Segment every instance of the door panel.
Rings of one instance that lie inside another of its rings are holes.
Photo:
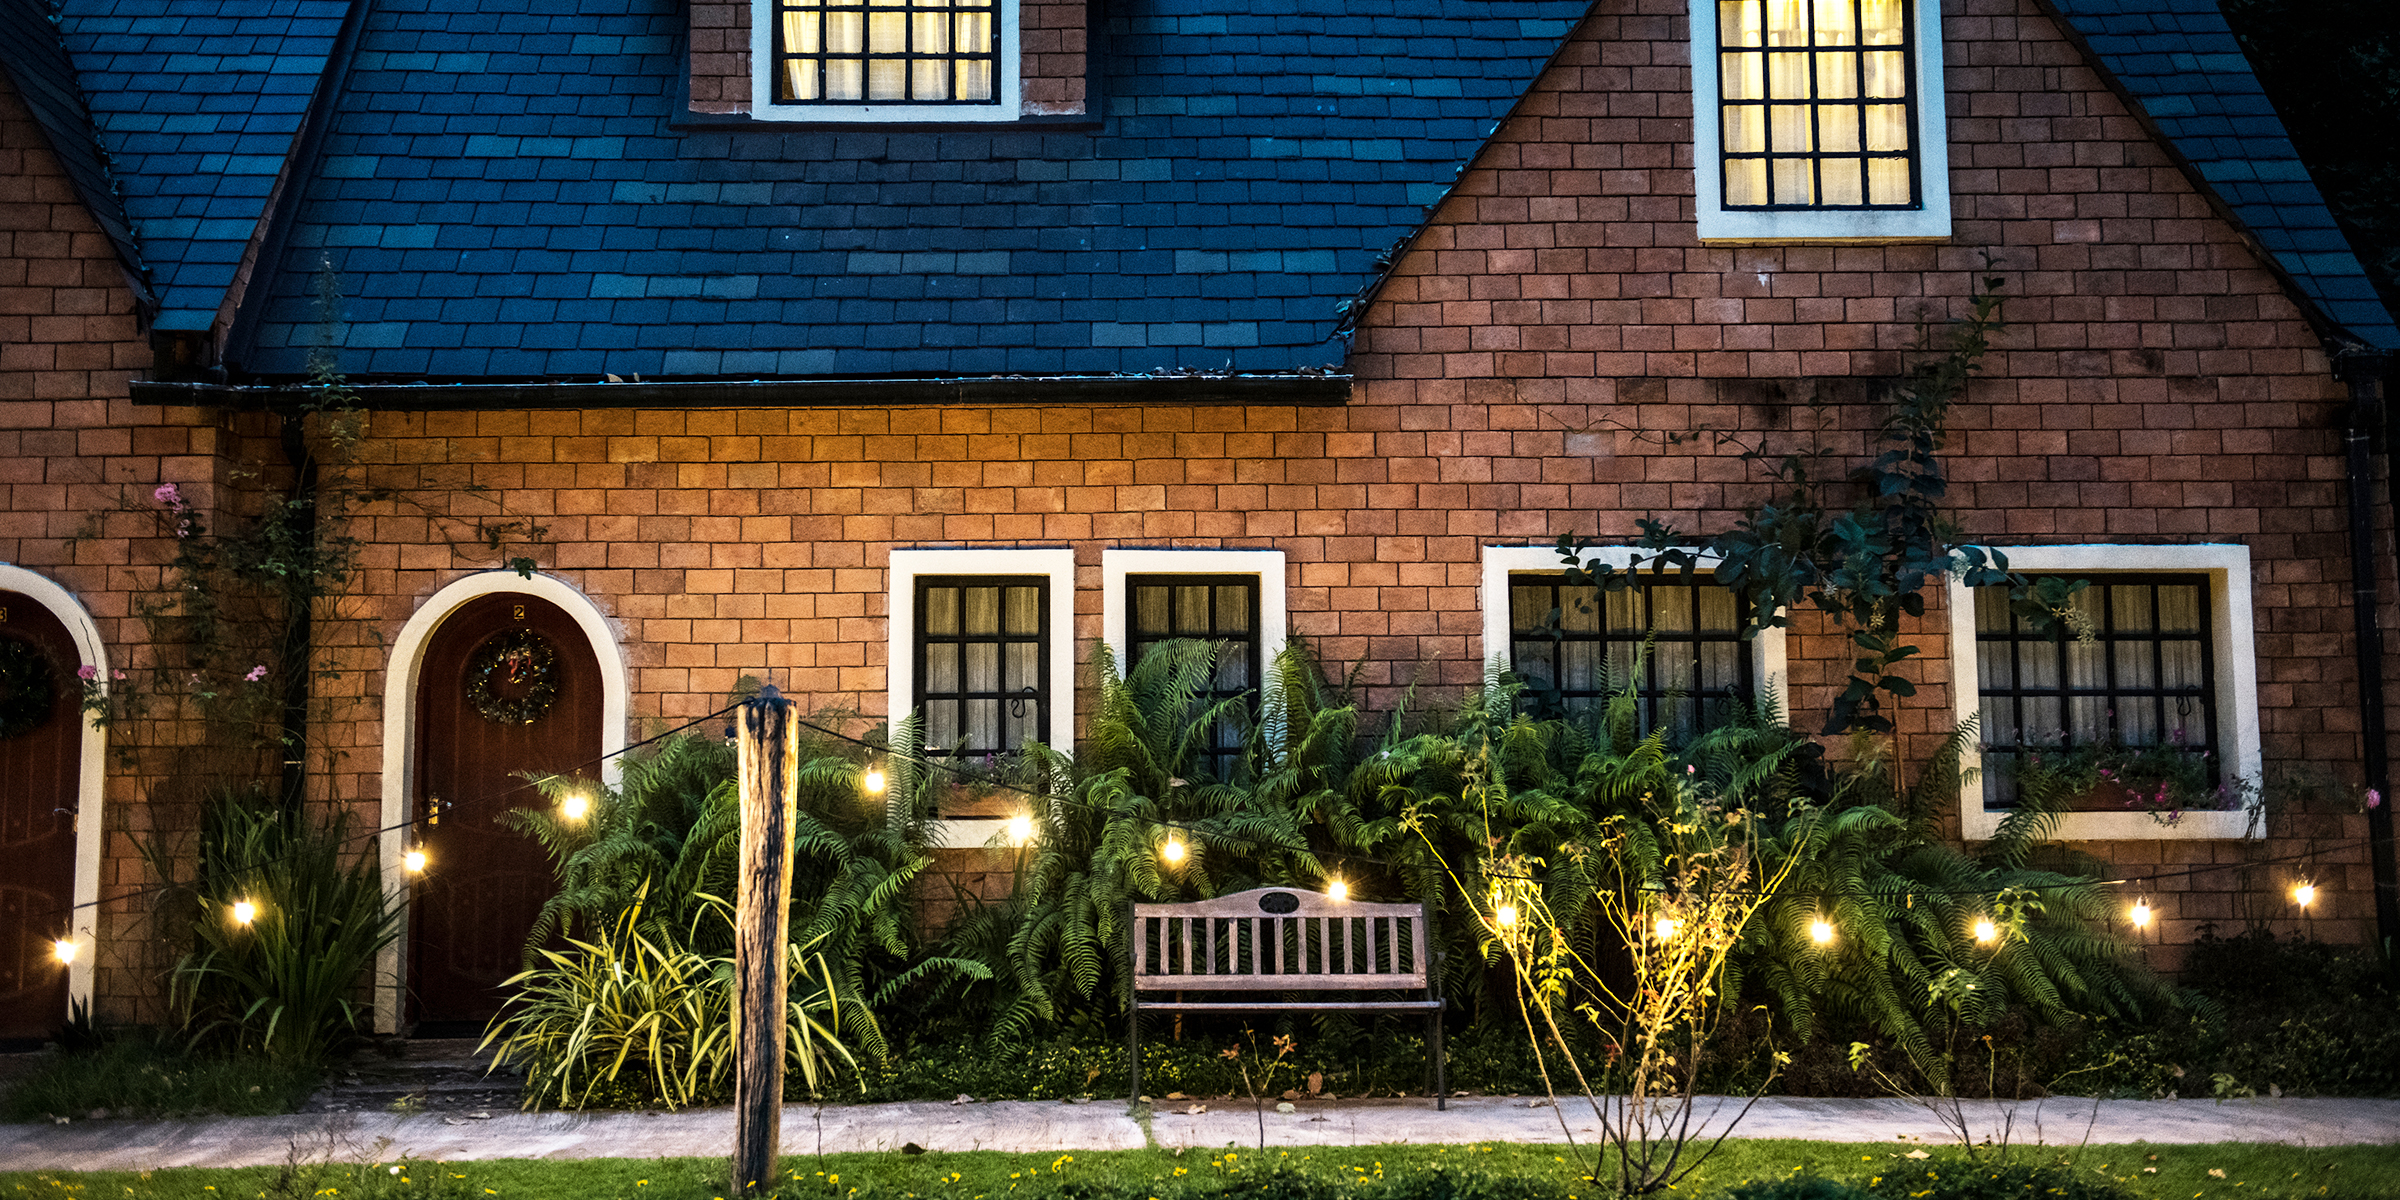
[[[19,593],[0,592],[0,652],[21,664],[37,660],[47,668],[49,699],[46,713],[27,712],[33,726],[0,739],[0,1039],[47,1037],[60,1031],[67,1015],[68,971],[52,957],[52,942],[69,928],[81,759],[81,691],[77,676],[80,656],[65,626],[42,604]]]
[[[494,1015],[504,998],[497,985],[520,969],[524,940],[555,880],[540,844],[499,823],[507,809],[544,807],[544,798],[519,772],[572,772],[587,780],[598,779],[603,695],[597,661],[583,632],[562,609],[529,595],[496,594],[469,601],[444,620],[431,639],[419,678],[415,743],[416,813],[430,819],[416,828],[429,868],[413,885],[411,1017],[421,1023],[482,1022]],[[544,654],[554,691],[545,707],[537,701]]]

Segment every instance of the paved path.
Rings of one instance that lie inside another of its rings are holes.
[[[408,1114],[353,1112],[173,1121],[96,1120],[60,1125],[0,1125],[0,1169],[132,1169],[279,1164],[294,1155],[359,1161],[402,1153],[449,1162],[501,1158],[691,1157],[724,1154],[732,1136],[730,1109],[674,1113],[528,1114],[499,1110]],[[2013,1119],[2012,1139],[2020,1143],[2202,1143],[2232,1140],[2314,1145],[2400,1143],[2400,1100],[2280,1098],[2226,1102],[2053,1100],[2012,1105],[1968,1101],[1963,1110],[1981,1134]],[[782,1145],[791,1153],[829,1152],[894,1150],[911,1141],[933,1150],[1053,1151],[1139,1148],[1148,1143],[1141,1123],[1118,1101],[1049,1102],[919,1103],[785,1108]],[[1302,1103],[1291,1113],[1266,1112],[1267,1140],[1283,1146],[1492,1141],[1539,1143],[1562,1140],[1560,1112],[1526,1099],[1456,1098],[1443,1113],[1424,1100],[1356,1100]],[[1760,1101],[1739,1125],[1739,1136],[1856,1142],[1910,1140],[1941,1144],[1950,1136],[1926,1108],[1904,1100],[1769,1098]],[[1218,1102],[1193,1115],[1187,1103],[1161,1104],[1149,1134],[1164,1147],[1254,1146],[1258,1116],[1246,1102]],[[1589,1109],[1568,1104],[1565,1122],[1581,1139],[1597,1124]],[[1703,1100],[1714,1121],[1731,1114],[1740,1101]]]

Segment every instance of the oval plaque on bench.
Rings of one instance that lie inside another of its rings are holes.
[[[1299,901],[1296,895],[1290,892],[1276,891],[1261,896],[1258,902],[1260,909],[1264,912],[1276,915],[1290,914],[1296,911],[1299,906]]]

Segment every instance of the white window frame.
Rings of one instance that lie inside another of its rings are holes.
[[[1912,0],[1918,51],[1910,79],[1917,98],[1915,138],[1921,205],[1915,210],[1727,210],[1723,205],[1721,159],[1722,150],[1716,0],[1690,0],[1695,196],[1699,240],[1705,243],[1856,241],[1880,242],[1946,240],[1952,232],[1940,0]]]
[[[1561,575],[1566,566],[1556,546],[1522,546],[1488,545],[1483,548],[1480,600],[1483,618],[1482,643],[1485,663],[1514,667],[1507,657],[1511,641],[1510,576],[1522,574]],[[1791,720],[1787,653],[1788,631],[1780,626],[1761,629],[1751,640],[1752,667],[1758,687],[1774,699],[1774,718],[1786,724]],[[1586,569],[1600,564],[1628,570],[1638,555],[1647,571],[1655,561],[1657,552],[1621,546],[1585,548],[1580,561]],[[1697,572],[1712,574],[1718,556],[1697,554]],[[1680,573],[1678,568],[1666,567],[1658,573],[1671,576]]]
[[[1285,597],[1286,557],[1281,550],[1151,549],[1104,549],[1102,554],[1103,610],[1103,637],[1122,671],[1129,669],[1129,607],[1125,593],[1128,575],[1255,575],[1259,581],[1259,627],[1262,700],[1276,679],[1272,665],[1289,638]]]
[[[976,548],[972,549],[895,549],[891,553],[888,575],[887,700],[888,728],[896,728],[914,708],[916,619],[915,590],[919,576],[1046,576],[1049,580],[1047,621],[1052,640],[1046,650],[1051,689],[1045,744],[1071,758],[1075,733],[1075,562],[1072,548],[1010,549]],[[945,821],[936,845],[953,849],[981,849],[993,844],[1006,822],[988,819],[954,819]]]
[[[801,123],[910,122],[983,123],[1021,120],[1022,114],[1022,54],[1019,21],[1019,0],[996,0],[998,15],[995,53],[997,101],[989,104],[920,104],[901,102],[845,104],[777,105],[773,99],[774,48],[773,43],[774,0],[751,0],[750,57],[751,64],[751,114],[752,119]]]
[[[2053,575],[2102,582],[2109,574],[2174,572],[2206,574],[2210,579],[2212,649],[2215,661],[2216,708],[2222,766],[2255,786],[2263,779],[2263,759],[2259,716],[2249,547],[2236,544],[2160,545],[1987,546],[2006,556],[2010,570],[2029,575]],[[2173,823],[2144,812],[2074,812],[2062,814],[2055,836],[2068,841],[2231,839],[2264,837],[2258,809],[2186,813]],[[1980,717],[1980,678],[1973,590],[1955,576],[1948,583],[1952,670],[1957,722]],[[1989,841],[2007,814],[1984,809],[1979,737],[1961,758],[1969,783],[1961,789],[1962,832],[1966,841]]]

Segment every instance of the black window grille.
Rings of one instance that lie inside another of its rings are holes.
[[[2213,776],[2219,771],[2210,582],[2205,574],[2112,574],[2096,579],[2071,601],[2077,622],[2091,629],[2092,640],[2033,631],[2011,608],[2006,587],[1975,589],[1976,647],[1986,810],[2012,808],[2016,799],[2014,765],[2029,753],[2110,742],[2129,749],[2173,744],[2208,756]]]
[[[1127,575],[1127,671],[1140,661],[1150,647],[1175,638],[1228,643],[1226,651],[1218,656],[1214,677],[1198,702],[1208,707],[1226,699],[1248,697],[1247,715],[1255,720],[1263,673],[1258,575],[1225,575]],[[1228,780],[1240,763],[1245,733],[1244,721],[1229,719],[1216,722],[1200,757],[1214,778]]]
[[[1914,29],[1913,0],[1716,0],[1721,134],[1722,203],[1726,209],[1912,209],[1921,204],[1916,128],[1918,97],[1912,82],[1919,30]]]
[[[1018,750],[1027,740],[1049,740],[1048,610],[1049,578],[1041,576],[922,576],[916,580],[915,703],[924,714],[928,754],[981,755]]]
[[[1566,587],[1557,576],[1514,574],[1510,577],[1510,663],[1538,710],[1578,714],[1604,702],[1633,682],[1642,732],[1665,726],[1675,738],[1693,735],[1734,703],[1751,703],[1757,694],[1752,643],[1741,637],[1748,617],[1746,600],[1704,575],[1642,575],[1621,591]],[[1648,660],[1640,659],[1644,639],[1654,639]]]
[[[790,105],[836,104],[987,105],[999,102],[998,0],[776,0],[774,28],[774,103]]]

